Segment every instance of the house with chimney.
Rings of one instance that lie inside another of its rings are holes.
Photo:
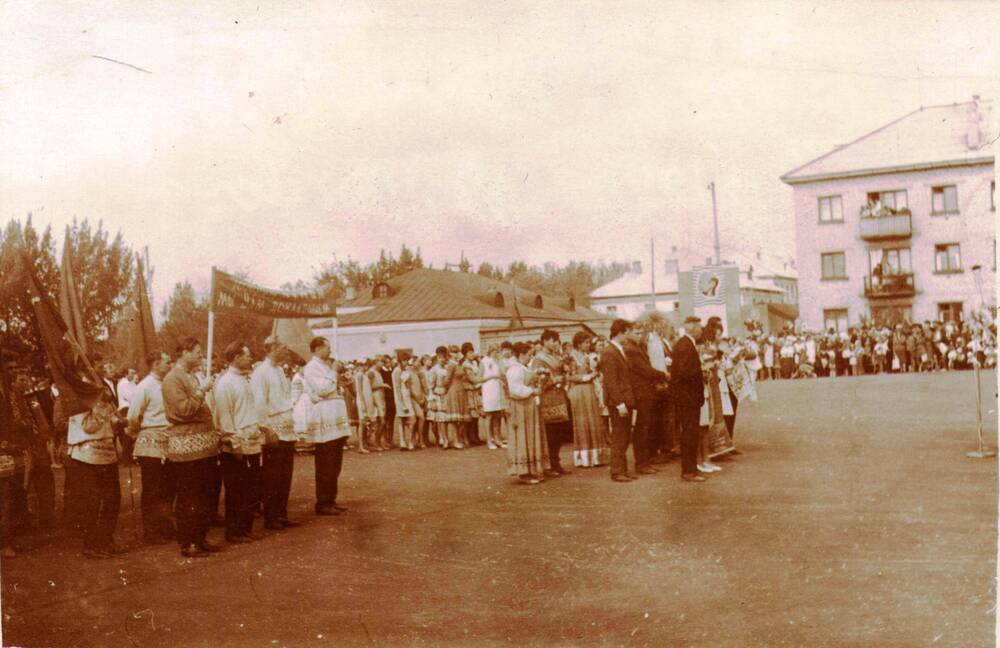
[[[613,318],[577,304],[575,297],[545,295],[473,273],[423,268],[414,270],[349,295],[338,306],[338,319],[315,320],[310,323],[313,334],[332,339],[335,358],[351,360],[404,351],[416,355],[433,354],[437,346],[459,345],[470,341],[479,352],[505,341],[537,341],[544,329],[555,329],[564,341],[569,341],[578,330],[607,337]]]
[[[972,101],[920,108],[786,173],[780,179],[793,189],[800,317],[805,328],[844,330],[865,320],[887,325],[905,322],[960,319],[994,301],[996,285],[995,175],[992,145],[998,134],[992,103],[975,96]]]

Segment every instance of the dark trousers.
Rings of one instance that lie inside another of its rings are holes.
[[[295,450],[295,441],[279,441],[277,446],[267,446],[263,447],[262,466],[262,494],[264,518],[267,523],[273,523],[288,517],[287,508],[293,473]]]
[[[697,456],[700,437],[700,428],[699,423],[701,407],[692,404],[682,403],[675,403],[675,411],[677,416],[680,434],[680,442],[682,474],[697,474]]]
[[[82,537],[82,524],[81,526],[78,486],[80,472],[72,460],[64,459],[64,478],[62,512],[63,525],[69,537]]]
[[[77,471],[77,495],[79,499],[80,519],[83,533],[84,549],[91,550],[102,550],[112,545],[120,508],[121,495],[118,463],[102,465],[89,464],[71,459]]]
[[[561,469],[561,460],[560,455],[562,445],[573,438],[573,434],[572,421],[557,423],[545,423],[544,428],[551,469],[556,470]]]
[[[175,537],[174,525],[171,519],[176,491],[176,483],[173,468],[174,464],[157,458],[147,457],[138,457],[136,462],[140,465],[142,486],[141,497],[141,504],[144,535],[147,540],[162,538],[171,539]]]
[[[55,480],[48,457],[42,458],[35,454],[35,463],[30,473],[28,487],[24,488],[23,475],[16,480],[11,481],[7,491],[9,506],[10,529],[14,535],[36,530],[44,532],[53,531],[55,524]],[[35,498],[34,512],[36,519],[32,520],[32,513],[29,506],[29,494],[34,492]]]
[[[627,452],[631,435],[631,410],[624,416],[620,416],[616,410],[612,410],[610,414],[611,430],[611,453],[610,466],[611,476],[626,475],[628,471]]]
[[[225,517],[227,537],[248,535],[252,529],[254,515],[259,499],[259,489],[260,454],[248,455],[222,453],[220,457],[221,471],[225,489]]]
[[[342,467],[343,453],[346,438],[341,438],[337,440],[316,444],[314,452],[315,466],[315,482],[316,504],[317,508],[336,504],[338,493],[338,482]]]
[[[637,405],[636,422],[632,434],[633,451],[637,469],[649,466],[652,452],[654,415],[656,408],[655,400],[648,400],[640,400]]]
[[[729,396],[732,406],[733,414],[724,416],[724,420],[730,440],[734,439],[734,432],[736,416],[738,405],[738,400],[730,391]]]
[[[217,468],[213,473],[210,485],[210,499],[209,504],[210,516],[210,520],[216,517],[219,513],[219,508],[222,494],[223,482],[221,463],[217,458]]]
[[[214,486],[219,470],[217,456],[193,461],[173,463],[173,469],[176,481],[176,504],[177,540],[182,548],[192,544],[203,544],[212,517],[214,513],[211,508],[215,497]]]
[[[671,446],[668,438],[668,402],[666,398],[660,397],[654,401],[649,434],[649,452],[651,457],[660,454],[667,454],[670,450]]]

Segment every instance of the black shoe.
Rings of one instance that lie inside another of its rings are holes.
[[[225,538],[228,543],[237,544],[242,544],[254,542],[254,539],[248,536],[244,535],[227,535]]]
[[[215,553],[223,551],[223,546],[214,544],[207,541],[203,541],[197,545],[197,548],[203,551],[210,553]]]
[[[340,511],[336,510],[333,506],[327,505],[323,506],[318,506],[314,509],[316,514],[322,516],[335,516],[340,514]]]
[[[205,557],[210,555],[209,551],[196,545],[189,545],[181,549],[181,555],[186,558]]]
[[[348,508],[337,504],[334,504],[330,507],[338,511],[343,513],[348,511]]]
[[[571,474],[572,471],[566,469],[561,466],[557,466],[554,470],[561,475],[566,475]]]
[[[556,478],[561,476],[561,473],[556,470],[547,469],[543,473],[545,477],[552,478]]]
[[[297,521],[290,520],[286,518],[283,518],[278,521],[286,528],[298,527],[302,525],[302,523]]]
[[[264,528],[268,530],[278,531],[283,530],[287,527],[279,521],[272,521],[265,523]]]

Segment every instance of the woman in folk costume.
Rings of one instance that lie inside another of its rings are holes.
[[[427,391],[421,360],[414,356],[408,358],[406,362],[407,370],[407,387],[409,391],[414,414],[414,419],[412,435],[414,447],[418,449],[426,448],[428,444],[426,429]]]
[[[380,357],[372,360],[366,375],[370,383],[378,418],[375,425],[375,437],[373,441],[373,449],[380,451],[391,450],[391,423],[386,420],[387,414],[386,392],[388,388],[384,381],[380,370],[383,362]]]
[[[721,471],[721,467],[711,462],[712,458],[729,452],[733,449],[730,442],[725,423],[725,416],[734,415],[722,363],[722,354],[719,348],[722,332],[722,323],[715,318],[710,318],[703,333],[702,342],[699,346],[705,378],[705,402],[701,410],[700,421],[702,432],[699,456],[698,471],[708,473]]]
[[[400,451],[414,451],[413,434],[413,426],[415,419],[415,410],[410,389],[410,375],[408,365],[409,356],[400,354],[399,363],[392,371],[392,387],[396,416],[400,424]]]
[[[433,365],[430,370],[431,389],[434,399],[435,410],[434,415],[434,431],[439,447],[446,450],[449,446],[449,441],[447,432],[448,420],[448,415],[445,408],[445,399],[448,388],[448,371],[449,359],[447,347],[442,346],[437,347]]]
[[[560,453],[562,444],[572,441],[573,430],[571,412],[565,390],[566,359],[561,356],[561,344],[558,332],[546,328],[540,336],[541,348],[531,361],[530,368],[540,376],[543,427],[548,449],[550,468],[544,475],[550,477],[557,477],[570,472],[561,466]]]
[[[358,453],[368,454],[372,450],[380,451],[373,439],[373,431],[378,419],[378,412],[375,402],[370,380],[367,373],[368,363],[359,363],[354,372],[353,377],[356,404],[358,412]]]
[[[489,449],[496,449],[504,445],[501,432],[501,428],[507,404],[504,392],[503,373],[498,360],[498,349],[494,346],[483,358],[481,364],[481,398],[483,414],[487,422],[487,441]]]
[[[547,445],[539,414],[538,399],[537,376],[526,367],[529,357],[530,347],[521,341],[513,345],[514,357],[510,360],[506,375],[510,399],[509,428],[507,454],[508,474],[517,477],[522,483],[539,484],[549,462]]]
[[[446,448],[463,449],[467,446],[462,442],[461,431],[466,423],[471,420],[468,409],[465,385],[467,381],[466,371],[462,364],[461,352],[458,347],[453,345],[447,349],[449,357],[445,366],[446,374],[444,384],[445,390],[444,397],[443,418],[447,431]]]
[[[437,392],[438,356],[423,356],[421,360],[422,367],[421,372],[425,386],[427,403],[425,408],[426,428],[426,438],[430,448],[430,433],[434,435],[434,444],[441,445],[441,435],[438,430],[438,420],[442,404],[441,398]]]
[[[345,401],[338,386],[338,377],[331,360],[329,344],[325,338],[317,337],[309,345],[314,356],[305,367],[303,373],[304,392],[312,403],[307,428],[307,435],[310,441],[315,444],[315,485],[316,499],[315,510],[318,515],[336,515],[346,510],[337,504],[338,482],[342,466],[343,450],[346,440],[350,435],[350,428]]]
[[[581,330],[574,335],[570,355],[570,368],[567,376],[568,386],[568,396],[572,413],[574,466],[591,467],[607,464],[610,459],[610,449],[606,442],[606,423],[602,417],[596,389],[594,383],[599,374],[592,364],[589,355],[591,347],[591,337]]]
[[[470,420],[464,427],[465,432],[464,437],[466,445],[471,446],[481,444],[480,434],[486,422],[482,410],[481,386],[482,382],[481,369],[478,355],[470,342],[464,342],[461,348],[462,365],[466,373],[466,381],[464,386],[466,391],[466,399]]]
[[[720,347],[723,353],[723,368],[728,390],[729,399],[731,403],[732,414],[724,417],[730,444],[733,448],[730,454],[740,454],[739,450],[735,449],[734,442],[735,421],[739,403],[745,401],[757,402],[757,395],[754,374],[746,358],[747,349],[737,344],[723,343]]]

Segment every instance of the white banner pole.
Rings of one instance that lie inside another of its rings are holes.
[[[209,309],[208,316],[207,358],[207,372],[206,379],[211,379],[212,371],[214,336],[214,311]]]

